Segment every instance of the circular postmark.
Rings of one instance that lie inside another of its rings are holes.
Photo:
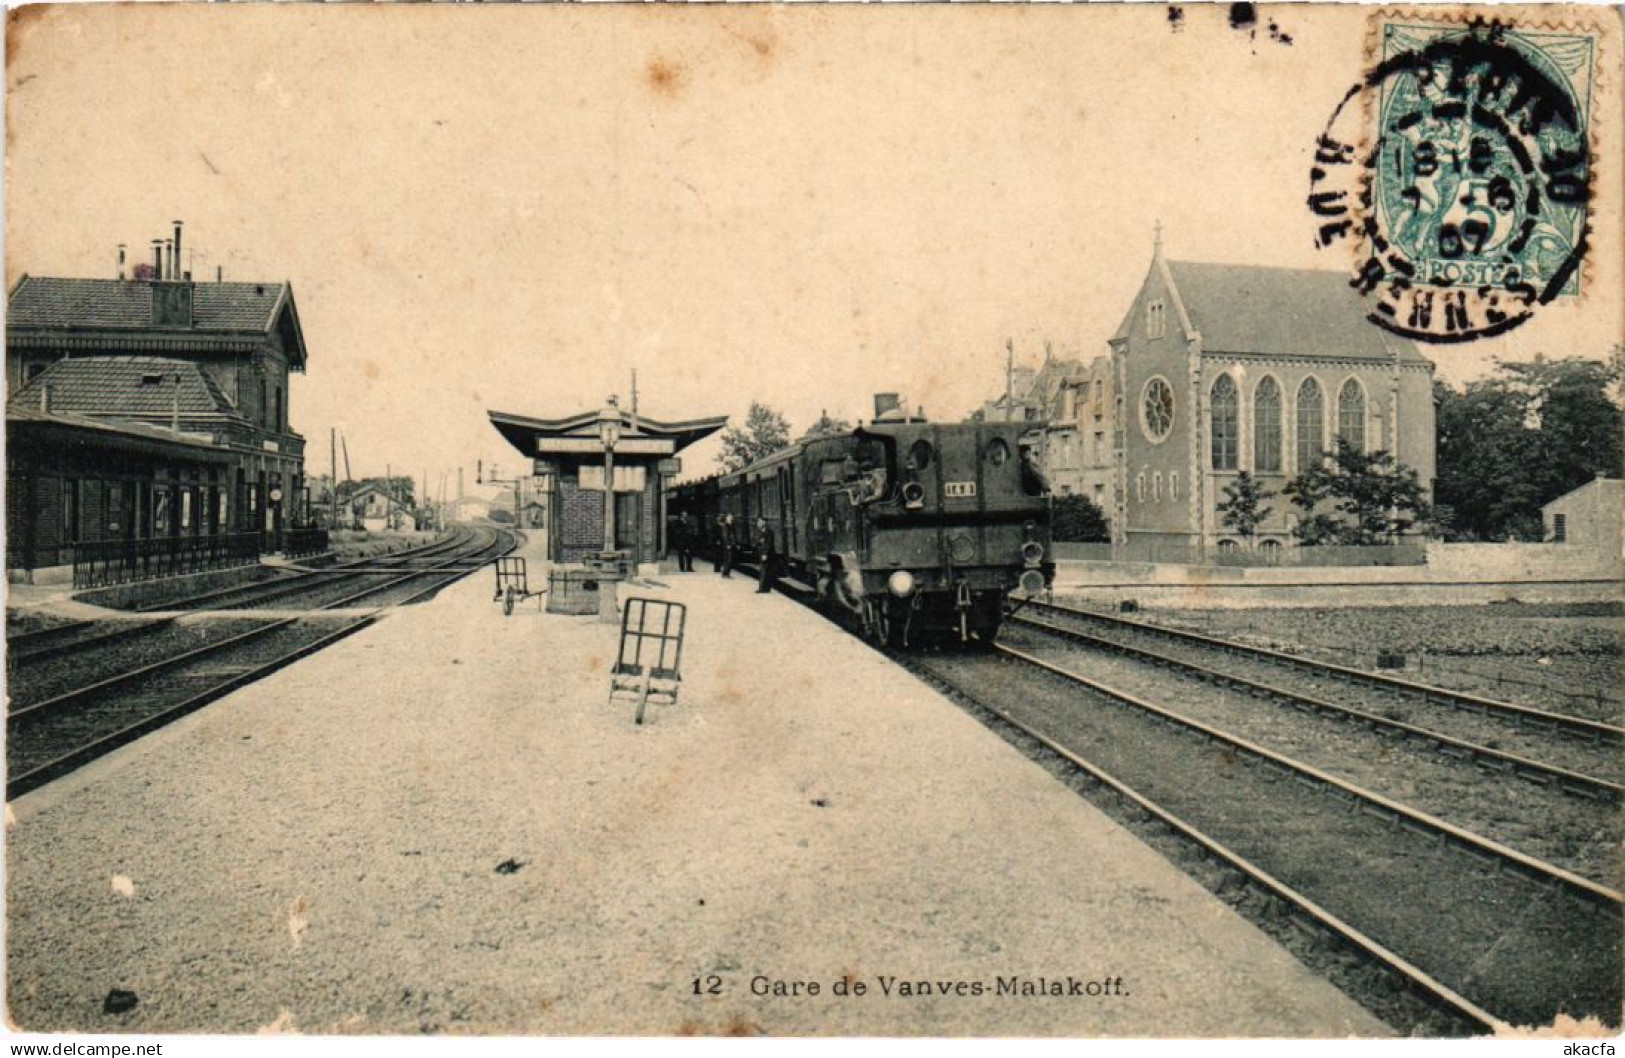
[[[1588,123],[1594,38],[1584,34],[1527,31],[1499,22],[1450,23],[1391,16],[1377,25],[1380,56],[1366,76],[1345,95],[1316,145],[1307,204],[1316,220],[1315,244],[1324,249],[1344,242],[1354,250],[1353,286],[1370,302],[1369,320],[1393,333],[1427,343],[1463,342],[1507,332],[1557,298],[1578,296],[1587,243],[1591,169]]]

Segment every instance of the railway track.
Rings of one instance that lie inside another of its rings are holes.
[[[1222,863],[1227,882],[1258,892],[1424,1000],[1433,1014],[1427,1031],[1482,1032],[1507,1024],[1547,1024],[1559,1013],[1619,1021],[1621,893],[1208,724],[1000,644],[991,655],[902,655],[898,660],[933,684],[1043,750],[1207,859]]]
[[[447,538],[389,556],[357,559],[324,570],[304,572],[266,582],[228,587],[169,602],[154,604],[146,609],[179,610],[227,610],[268,608],[303,609],[351,604],[367,597],[367,592],[347,592],[347,585],[373,583],[402,569],[404,575],[434,574],[450,567],[467,565],[471,558],[462,553],[473,551],[482,554],[501,537],[501,531],[480,527],[455,526]],[[411,565],[428,561],[426,568]],[[392,584],[379,585],[379,591]]]
[[[48,659],[132,637],[144,635],[172,622],[173,617],[148,621],[134,620],[105,621],[83,620],[33,632],[7,636],[6,643],[8,666],[13,670]]]
[[[7,714],[7,797],[13,798],[53,780],[106,753],[369,625],[377,618],[376,612],[358,616],[290,617],[268,620],[231,620],[181,626],[187,628],[217,626],[200,645],[96,674],[70,687],[36,695],[15,704]],[[334,609],[360,598],[393,591],[392,603],[399,606],[429,595],[480,567],[468,561],[427,570],[416,570],[381,585],[370,585],[315,609]],[[477,535],[480,546],[468,559],[487,558],[511,550],[516,542],[506,530],[492,529]]]

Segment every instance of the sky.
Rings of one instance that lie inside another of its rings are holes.
[[[782,411],[799,431],[824,411],[852,420],[869,416],[873,392],[898,390],[937,419],[956,419],[1002,391],[1005,341],[1034,364],[1049,341],[1060,355],[1099,356],[1146,272],[1158,221],[1170,258],[1346,270],[1349,256],[1314,249],[1305,198],[1314,140],[1360,72],[1369,8],[1268,6],[1252,32],[1230,28],[1223,7],[1187,6],[1177,26],[1164,8],[577,6],[72,5],[14,11],[8,34],[6,275],[115,276],[118,242],[138,258],[181,217],[195,277],[292,282],[311,358],[289,399],[312,473],[326,472],[328,428],[342,429],[357,477],[392,469],[437,481],[479,461],[511,474],[523,465],[485,420],[488,408],[545,417],[598,407],[638,370],[641,411],[656,418],[743,417],[754,399]],[[1619,171],[1605,166],[1596,190],[1603,215],[1580,303],[1554,305],[1505,339],[1433,350],[1444,378],[1475,378],[1496,358],[1605,353],[1623,335]],[[1607,97],[1598,157],[1620,158],[1618,98]],[[715,440],[684,452],[685,477],[712,469]]]

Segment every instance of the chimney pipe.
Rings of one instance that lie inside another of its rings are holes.
[[[217,265],[217,273],[216,282],[219,283],[223,282],[223,266]]]
[[[167,239],[164,242],[167,265],[167,269],[163,277],[165,280],[173,280],[176,275],[174,246],[173,240]]]
[[[126,244],[118,244],[118,278],[122,281],[125,277],[126,251]]]
[[[174,261],[173,278],[184,278],[182,270],[182,220],[173,220],[174,230]]]
[[[154,279],[162,279],[163,253],[163,245],[162,240],[158,239],[152,240],[154,259]]]
[[[40,412],[47,414],[51,413],[52,391],[52,383],[46,383],[41,386],[40,397]]]

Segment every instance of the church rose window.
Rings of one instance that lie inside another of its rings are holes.
[[[1320,385],[1314,377],[1304,379],[1298,391],[1297,410],[1296,469],[1300,473],[1314,466],[1320,459],[1324,450],[1323,441],[1324,399]]]
[[[1160,377],[1154,377],[1147,382],[1143,394],[1141,410],[1142,428],[1147,438],[1158,443],[1166,438],[1171,430],[1174,417],[1174,394],[1167,381]]]
[[[1261,472],[1280,472],[1282,468],[1282,400],[1280,386],[1273,377],[1266,377],[1259,384],[1255,393],[1254,446],[1256,471]]]
[[[1238,431],[1238,397],[1235,383],[1228,374],[1221,374],[1214,383],[1211,392],[1212,466],[1214,470],[1225,471],[1238,469],[1237,445]]]

